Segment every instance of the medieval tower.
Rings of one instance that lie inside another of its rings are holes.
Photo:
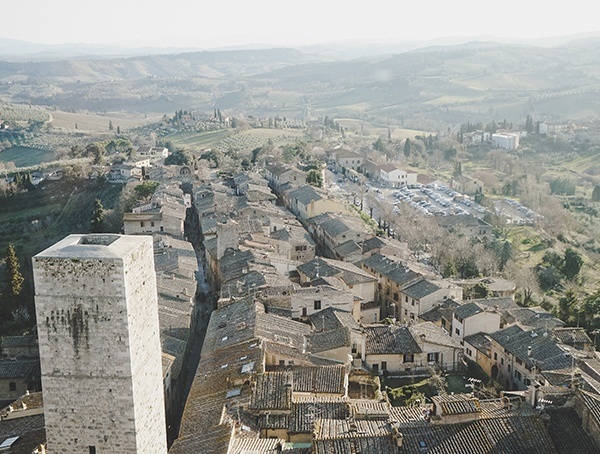
[[[153,453],[162,454],[167,452],[156,283],[151,236],[89,235],[70,235],[33,258],[36,312],[41,364],[45,420],[49,453],[97,454],[112,453]]]

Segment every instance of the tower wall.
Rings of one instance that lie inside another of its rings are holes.
[[[36,293],[36,309],[44,399],[45,419],[49,453],[89,453],[92,445],[97,453],[166,453],[166,439],[156,284],[151,237],[108,235],[71,235],[33,258]]]

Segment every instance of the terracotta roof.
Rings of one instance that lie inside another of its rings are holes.
[[[536,416],[515,416],[508,418],[499,418],[485,419],[468,422],[451,424],[430,424],[423,422],[402,425],[401,430],[403,437],[402,452],[409,454],[421,454],[425,452],[440,454],[487,454],[491,453],[518,454],[528,453],[533,454],[552,454],[558,452],[551,439],[541,418]]]
[[[294,392],[315,392],[320,393],[345,394],[345,384],[346,370],[344,366],[339,365],[337,366],[295,366],[291,368],[294,378]]]
[[[314,437],[317,440],[330,439],[380,437],[391,437],[392,430],[389,421],[371,420],[339,419],[320,419],[315,422]]]
[[[422,339],[423,342],[446,346],[453,348],[462,349],[461,344],[455,339],[449,336],[446,331],[430,322],[424,322],[413,325],[408,328],[415,339]]]
[[[10,449],[6,452],[10,454],[31,454],[35,448],[41,444],[46,442],[46,437],[44,421],[44,414],[36,415],[18,418],[2,420],[0,422],[0,444],[2,444],[6,439],[19,436]]]
[[[425,279],[421,279],[423,280],[418,281],[403,288],[403,293],[404,293],[411,298],[418,300],[424,297],[436,292],[442,288],[432,282]]]
[[[350,312],[332,307],[329,307],[318,312],[314,313],[309,316],[309,320],[315,329],[327,331],[337,329],[345,326],[353,330],[361,330],[360,325],[356,321]]]
[[[314,440],[312,448],[314,454],[339,454],[358,453],[397,454],[398,450],[391,437],[366,437],[338,439]]]
[[[485,308],[475,302],[468,302],[455,308],[453,312],[458,319],[465,319],[481,313],[485,311]]]
[[[502,330],[496,331],[489,336],[500,345],[522,361],[523,361],[529,369],[535,365],[543,371],[564,369],[570,367],[572,363],[572,358],[566,351],[558,346],[556,341],[550,336],[548,336],[544,329],[536,330],[526,331],[518,325],[513,325]],[[528,351],[528,347],[532,347],[529,355]]]
[[[265,372],[257,377],[257,381],[252,394],[251,402],[249,408],[253,410],[263,411],[268,410],[291,410],[293,380],[291,372]]]
[[[554,336],[562,343],[567,345],[588,344],[592,344],[592,341],[587,334],[583,328],[571,327],[564,328],[555,328],[553,331]]]
[[[366,355],[385,354],[395,354],[418,353],[422,352],[409,329],[404,326],[401,327],[393,325],[388,326],[384,325],[373,325],[369,326],[365,326],[366,340]]]
[[[309,352],[313,354],[328,351],[339,348],[350,347],[351,341],[350,330],[346,327],[341,327],[336,329],[319,332],[313,332],[307,336],[308,345],[307,347]]]
[[[559,453],[595,454],[599,452],[599,448],[594,443],[591,437],[582,427],[582,422],[574,408],[549,406],[544,410],[550,417],[548,428],[548,432]],[[599,424],[597,419],[596,424]]]
[[[273,439],[251,438],[246,437],[244,438],[237,438],[235,439],[231,448],[228,452],[228,454],[275,454],[281,452],[281,448],[285,442],[285,440],[279,439]]]
[[[488,334],[484,333],[478,333],[468,336],[463,339],[464,342],[469,344],[474,347],[479,351],[487,356],[491,356],[491,340]]]
[[[312,433],[315,427],[316,421],[325,418],[342,420],[348,418],[348,405],[346,401],[342,399],[313,399],[302,400],[294,403],[292,407],[292,411],[289,418],[289,433]]]
[[[34,381],[30,379],[35,376],[40,377],[40,363],[39,359],[18,359],[14,360],[10,359],[8,360],[0,360],[0,379],[22,379],[25,381]]]
[[[435,413],[442,416],[474,413],[478,413],[481,411],[478,399],[466,394],[456,394],[454,395],[434,396],[431,398],[435,407]]]

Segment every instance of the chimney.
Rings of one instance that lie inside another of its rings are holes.
[[[401,448],[403,443],[403,435],[400,431],[398,427],[393,427],[392,430],[393,434],[393,438],[398,448]]]

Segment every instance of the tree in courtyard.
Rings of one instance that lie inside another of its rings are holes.
[[[319,187],[323,187],[323,179],[321,171],[320,171],[316,169],[312,169],[308,171],[307,176],[307,183],[313,186]]]
[[[99,199],[94,199],[94,208],[92,216],[91,227],[91,231],[94,233],[99,233],[103,231],[104,216],[104,207]]]
[[[486,298],[491,295],[489,294],[491,293],[489,289],[485,284],[480,282],[475,285],[470,289],[469,296],[474,299],[481,299]]]
[[[149,180],[137,186],[133,189],[138,199],[149,199],[154,193],[159,185],[159,182],[151,180]]]

